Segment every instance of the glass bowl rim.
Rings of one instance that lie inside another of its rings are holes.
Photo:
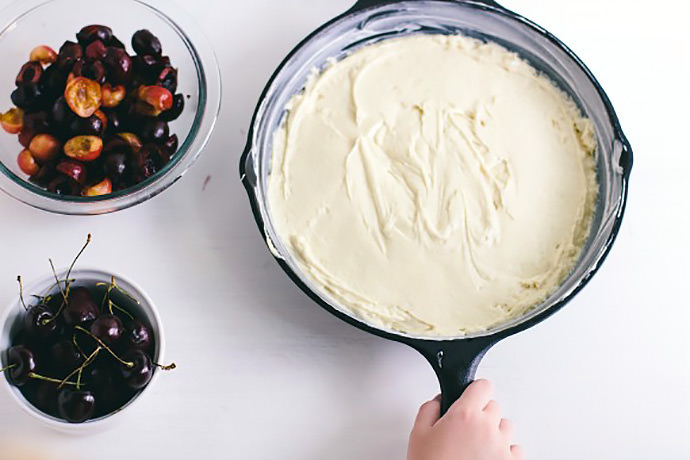
[[[215,126],[220,110],[221,96],[222,92],[219,66],[213,49],[204,35],[192,21],[184,20],[188,31],[191,27],[197,45],[189,38],[192,34],[179,25],[180,20],[174,20],[159,8],[144,0],[127,0],[132,4],[144,7],[163,21],[181,40],[194,63],[196,76],[195,80],[199,94],[199,103],[191,126],[173,158],[157,173],[141,182],[125,189],[106,195],[93,197],[56,195],[18,176],[7,167],[4,162],[0,161],[0,169],[9,186],[0,185],[3,192],[24,203],[43,210],[60,214],[77,215],[99,214],[117,211],[137,205],[161,193],[182,177],[201,154]],[[38,11],[43,7],[64,0],[16,0],[1,11],[10,18],[5,21],[0,32],[0,41],[9,32],[17,22]],[[173,5],[166,5],[166,9],[179,12],[176,16],[184,19],[183,11]],[[82,205],[95,205],[95,209],[80,209]],[[209,87],[210,82],[215,83],[215,87]],[[202,51],[197,50],[197,46],[202,46]],[[216,105],[214,114],[212,105]]]

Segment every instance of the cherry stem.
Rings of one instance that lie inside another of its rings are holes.
[[[21,303],[24,308],[24,309],[28,311],[28,308],[26,304],[24,299],[22,278],[19,274],[17,277],[17,281],[19,285],[19,291],[20,299]]]
[[[18,367],[17,366],[16,362],[15,364],[12,364],[4,368],[0,369],[0,373],[3,373],[16,367]]]
[[[113,302],[110,296],[113,289],[116,289],[134,301],[138,304],[139,302],[130,295],[116,285],[114,276],[111,276],[110,284],[102,283],[97,283],[97,287],[107,286],[107,289],[104,295],[103,299],[101,303],[101,310],[104,310],[107,301],[108,304],[108,309],[110,314],[114,316],[113,307],[126,315],[132,320],[134,320],[134,316],[130,314],[130,313]]]
[[[66,380],[62,381],[60,380],[47,377],[46,377],[32,372],[28,374],[29,378],[45,381],[53,383],[59,384],[59,388],[63,386],[64,385],[77,385],[77,383],[68,381]]]
[[[51,267],[55,279],[55,283],[58,287],[61,295],[62,296],[64,301],[67,302],[67,297],[65,292],[63,289],[53,262],[52,259],[49,259],[49,263]],[[66,287],[69,286],[69,281],[65,282]],[[67,277],[67,280],[69,280],[69,277]]]
[[[141,303],[137,299],[124,289],[117,285],[114,278],[112,275],[110,285],[102,282],[95,284],[98,286],[108,286],[108,290],[106,294],[108,299],[113,288],[118,291],[127,297],[138,305]],[[102,306],[105,306],[105,301],[106,297],[104,297],[103,304]]]
[[[69,292],[71,287],[70,276],[72,270],[77,261],[91,241],[91,234],[88,234],[86,243],[83,246],[73,261],[68,270],[64,281],[65,285],[65,289],[63,289],[53,262],[52,259],[48,259],[55,278],[56,283],[60,290],[60,294],[62,295],[63,301],[55,315],[53,316],[53,320],[59,316],[63,308],[67,305]]]
[[[67,272],[66,278],[69,279],[71,272],[75,265],[77,261],[90,243],[92,238],[90,232],[87,236],[87,239],[85,243],[72,262]],[[70,284],[68,283],[66,287],[66,290],[68,294],[70,289]]]
[[[110,284],[107,285],[107,289],[104,295],[103,299],[101,303],[101,309],[102,311],[105,307],[106,301],[110,301],[110,294],[115,285],[114,278],[114,276],[111,276],[111,280]],[[104,283],[97,283],[97,286],[106,286],[106,284]],[[112,311],[111,309],[111,313],[112,315]]]
[[[93,362],[100,351],[102,347],[98,347],[89,357],[87,357],[84,363],[65,377],[60,383],[59,388],[66,384],[68,380],[76,374],[78,374],[78,379],[76,383],[77,389],[78,390],[80,389],[81,381],[81,374],[83,370],[87,367]]]
[[[50,258],[49,261],[52,270],[61,295],[63,299],[63,301],[58,309],[57,313],[53,316],[53,320],[59,316],[63,308],[67,305],[68,301],[67,294],[63,290],[54,265],[52,260]],[[69,289],[69,277],[66,277],[67,281],[65,282],[66,286],[66,289]]]
[[[75,326],[75,329],[80,331],[88,335],[94,340],[103,348],[107,351],[117,360],[122,364],[130,368],[134,367],[135,364],[132,362],[127,362],[122,359],[114,352],[100,339],[86,329],[80,326]]]
[[[140,301],[135,298],[128,292],[119,286],[115,285],[115,289],[127,297],[138,305],[140,305]]]
[[[169,371],[173,370],[177,368],[176,364],[174,362],[169,365],[165,366],[166,365],[161,365],[157,363],[153,362],[153,365],[159,368],[164,371]]]
[[[134,316],[132,315],[127,311],[110,300],[109,301],[109,305],[111,316],[113,313],[112,309],[113,307],[121,312],[127,316],[132,320],[134,320]]]
[[[77,390],[79,390],[80,389],[83,370],[91,364],[95,359],[102,348],[98,347],[87,359],[82,365],[79,369],[78,373],[77,384]]]
[[[78,343],[76,333],[73,334],[72,342],[75,347],[80,354],[82,358],[87,359],[89,359],[88,358],[86,354],[82,349]]]
[[[34,297],[40,300],[43,305],[47,304],[50,300],[52,300],[53,295],[51,294],[44,296],[37,295],[32,293],[32,297]],[[72,283],[76,281],[76,279],[65,279],[51,285],[47,292],[51,291],[61,283]]]

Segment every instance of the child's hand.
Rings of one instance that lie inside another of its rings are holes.
[[[458,401],[452,406],[444,417],[440,418],[440,402],[438,398],[426,403],[421,407],[411,434],[408,452],[408,460],[523,460],[523,452],[519,446],[512,445],[513,427],[511,422],[501,418],[501,413],[497,402],[491,399],[493,392],[492,384],[485,380],[478,380],[471,384]]]

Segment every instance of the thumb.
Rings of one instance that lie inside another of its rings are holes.
[[[420,409],[416,418],[413,430],[423,429],[432,427],[440,418],[441,403],[440,402],[441,398],[439,394],[436,398],[423,404]]]

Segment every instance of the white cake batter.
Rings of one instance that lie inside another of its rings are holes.
[[[422,336],[455,336],[485,330],[520,315],[553,292],[572,269],[588,236],[597,195],[594,130],[569,97],[515,54],[495,44],[487,44],[464,36],[416,35],[365,47],[312,78],[303,94],[293,97],[285,126],[276,134],[269,188],[270,211],[279,234],[308,277],[345,310],[378,327]]]

